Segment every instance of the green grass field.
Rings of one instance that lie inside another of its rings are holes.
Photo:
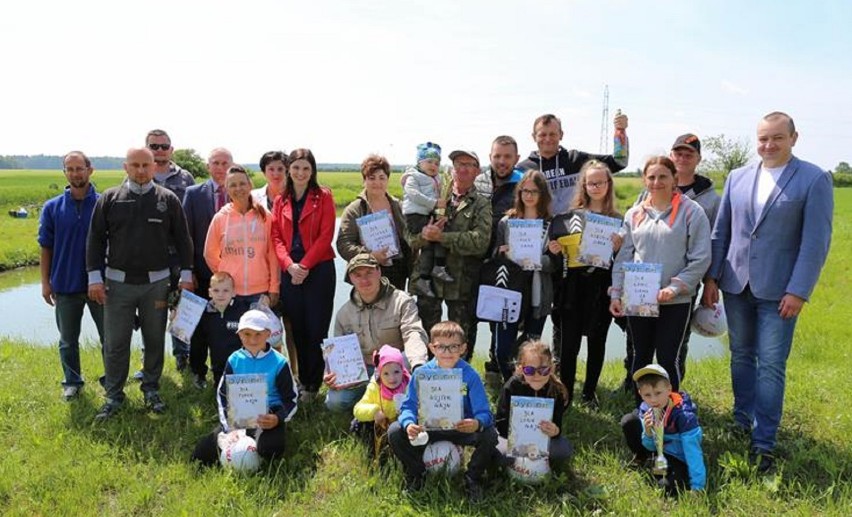
[[[599,389],[602,406],[598,412],[581,407],[570,409],[561,425],[577,450],[569,471],[540,486],[526,486],[499,476],[480,505],[466,503],[460,477],[430,479],[426,490],[410,498],[400,494],[401,473],[394,463],[378,472],[365,460],[362,446],[346,432],[349,417],[327,413],[319,403],[300,408],[289,427],[288,456],[253,475],[236,475],[219,469],[199,470],[187,461],[195,441],[215,425],[212,387],[200,393],[167,362],[161,391],[170,408],[165,415],[149,415],[142,410],[141,395],[134,384],[128,386],[129,403],[118,417],[102,425],[91,421],[102,400],[102,391],[90,381],[81,398],[69,404],[60,401],[60,371],[56,351],[0,339],[0,348],[0,396],[0,513],[7,515],[409,515],[681,515],[851,515],[852,506],[852,378],[849,374],[852,331],[846,320],[849,312],[845,295],[852,291],[852,189],[837,190],[832,251],[818,287],[800,319],[788,368],[785,414],[780,431],[778,473],[761,478],[746,463],[747,444],[726,431],[732,405],[727,356],[691,363],[684,384],[699,405],[708,475],[708,491],[669,500],[653,487],[647,474],[626,467],[630,457],[622,443],[618,419],[631,408],[631,398],[617,390],[624,371],[616,361],[606,365]],[[83,372],[92,381],[102,372],[99,352],[90,346],[83,355]]]
[[[2,170],[0,174],[0,236],[0,271],[38,263],[39,252],[36,240],[38,229],[38,214],[43,202],[61,193],[66,183],[62,171],[28,170]],[[319,172],[319,182],[332,190],[339,215],[362,189],[362,180],[359,172]],[[620,205],[624,210],[635,198],[640,186],[638,178],[619,178],[616,191]],[[125,176],[124,171],[96,171],[92,177],[97,189],[101,191],[121,183]],[[389,191],[393,196],[401,197],[400,173],[390,176]],[[18,219],[7,216],[8,211],[21,206],[26,207],[30,213],[30,218]],[[256,173],[253,180],[257,188],[266,182],[263,176]]]

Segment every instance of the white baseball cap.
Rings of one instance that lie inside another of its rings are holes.
[[[640,378],[650,374],[657,375],[664,377],[666,380],[670,380],[669,374],[667,372],[663,367],[657,364],[649,364],[633,373],[632,377],[634,381],[638,382]]]
[[[259,310],[249,310],[243,314],[240,318],[237,331],[238,332],[244,329],[249,329],[257,331],[270,330],[271,332],[271,326],[268,318],[266,314]]]

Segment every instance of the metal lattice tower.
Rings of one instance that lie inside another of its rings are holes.
[[[609,121],[610,118],[609,113],[609,92],[608,85],[605,85],[604,89],[602,113],[601,128],[599,147],[599,154],[609,154],[610,150],[610,143],[612,139],[610,136]]]

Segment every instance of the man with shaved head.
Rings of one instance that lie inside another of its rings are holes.
[[[210,152],[207,163],[210,179],[204,183],[187,188],[183,201],[183,205],[195,251],[193,260],[194,270],[193,278],[197,295],[207,298],[212,273],[207,264],[203,255],[205,242],[209,226],[215,213],[229,201],[224,184],[228,169],[234,164],[232,154],[226,148],[216,148]],[[190,346],[190,368],[193,374],[195,388],[202,389],[206,388],[207,358],[207,345],[201,339],[192,339]]]
[[[104,307],[104,358],[106,402],[96,415],[96,420],[104,420],[113,416],[125,402],[124,388],[130,367],[130,343],[137,311],[146,351],[144,355],[144,375],[141,385],[146,407],[153,412],[162,413],[166,407],[159,394],[159,381],[163,366],[170,268],[168,246],[172,242],[180,259],[181,275],[180,288],[192,289],[192,245],[180,201],[175,194],[154,182],[154,154],[147,148],[133,148],[128,150],[124,166],[128,178],[121,185],[107,190],[97,201],[92,217],[87,243],[88,296]]]

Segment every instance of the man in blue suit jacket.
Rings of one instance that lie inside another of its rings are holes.
[[[195,286],[195,293],[209,299],[209,286],[212,273],[203,256],[208,229],[215,213],[229,201],[225,188],[225,180],[228,170],[233,163],[232,154],[225,148],[216,148],[209,154],[207,166],[211,178],[207,182],[187,188],[183,202],[183,207],[194,249],[193,266],[193,279]],[[206,388],[207,358],[207,349],[204,343],[194,338],[190,344],[190,368],[193,373],[195,386],[200,389]]]
[[[757,129],[758,153],[763,161],[733,171],[728,178],[712,235],[712,263],[707,275],[702,303],[709,306],[718,301],[718,289],[723,291],[729,330],[735,425],[751,434],[750,459],[762,473],[773,467],[777,431],[782,414],[787,359],[791,348],[796,319],[813,290],[828,253],[831,237],[833,202],[832,182],[829,174],[818,167],[793,156],[792,149],[798,137],[793,120],[785,113],[773,112],[762,118]]]

